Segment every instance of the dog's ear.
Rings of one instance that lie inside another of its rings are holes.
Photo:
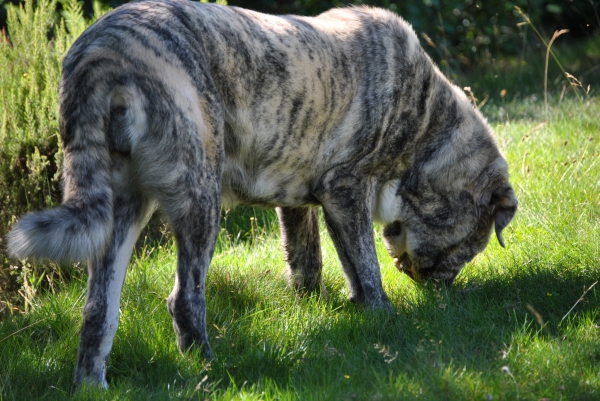
[[[510,222],[513,218],[517,210],[518,204],[514,191],[508,180],[507,168],[505,160],[499,156],[486,170],[483,174],[481,174],[474,187],[475,196],[481,208],[486,208],[489,214],[493,218],[496,236],[501,246],[505,247],[502,231]]]
[[[513,188],[507,181],[503,181],[492,193],[489,206],[492,210],[496,236],[501,246],[504,248],[505,246],[504,240],[502,235],[502,231],[510,222],[513,218],[517,210],[518,204]]]

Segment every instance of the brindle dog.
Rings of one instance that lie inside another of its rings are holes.
[[[426,55],[410,25],[391,12],[375,8],[355,7],[331,10],[314,18],[266,15],[238,8],[176,0],[149,0],[123,5],[98,20],[74,43],[64,61],[60,90],[60,129],[64,151],[64,203],[57,208],[24,216],[7,237],[13,256],[88,261],[89,280],[74,384],[86,382],[106,387],[106,364],[116,331],[121,290],[134,243],[146,221],[158,207],[176,236],[178,261],[175,285],[167,303],[181,351],[199,345],[207,358],[213,356],[206,333],[205,280],[219,230],[220,207],[242,204],[277,208],[291,283],[299,289],[318,290],[323,283],[317,210],[321,206],[350,288],[350,299],[375,309],[392,308],[382,286],[373,233],[374,219],[384,224],[384,240],[398,268],[416,280],[440,280],[450,284],[463,266],[486,247],[494,226],[498,238],[517,210],[517,201],[508,180],[507,165],[498,150],[489,127],[461,90],[449,83]]]

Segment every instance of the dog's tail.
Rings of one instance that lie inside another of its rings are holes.
[[[98,71],[88,71],[75,61],[69,66],[68,56],[65,60],[60,91],[60,130],[63,143],[64,158],[62,171],[64,188],[63,203],[54,209],[27,214],[19,220],[7,236],[8,254],[18,258],[50,259],[56,261],[82,261],[96,256],[105,250],[112,236],[113,222],[113,195],[111,185],[111,162],[107,134],[110,118],[111,99],[110,90],[105,84],[90,85],[95,79],[98,83]]]

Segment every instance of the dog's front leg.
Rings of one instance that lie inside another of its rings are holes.
[[[298,291],[317,292],[326,297],[326,291],[322,281],[322,260],[320,242],[318,211],[315,207],[290,208],[276,207],[279,220],[282,244],[287,265],[290,284]]]
[[[374,200],[374,184],[367,178],[350,175],[331,174],[329,182],[323,181],[323,193],[319,195],[324,211],[327,226],[334,243],[350,288],[350,300],[359,303],[364,303],[372,309],[379,309],[394,310],[383,289],[378,261],[374,242],[372,212]]]

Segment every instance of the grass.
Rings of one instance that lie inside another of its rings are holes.
[[[285,270],[273,213],[248,209],[240,215],[227,214],[207,283],[209,336],[218,359],[208,364],[197,353],[179,355],[165,301],[174,283],[175,253],[173,242],[142,247],[132,262],[123,293],[120,323],[108,368],[109,391],[87,388],[73,396],[78,400],[214,399],[219,400],[362,400],[413,399],[436,400],[600,400],[600,286],[594,286],[600,274],[600,97],[584,100],[565,100],[545,113],[542,102],[482,109],[494,117],[499,144],[508,158],[513,184],[520,202],[520,211],[505,233],[506,251],[494,242],[463,270],[452,289],[418,285],[396,271],[377,237],[384,286],[398,313],[394,315],[366,311],[347,301],[347,292],[335,251],[323,228],[324,280],[330,297],[299,297],[286,286]],[[85,274],[76,274],[73,281],[51,285],[46,293],[31,298],[30,312],[0,320],[0,400],[68,398],[73,374],[85,291]]]

